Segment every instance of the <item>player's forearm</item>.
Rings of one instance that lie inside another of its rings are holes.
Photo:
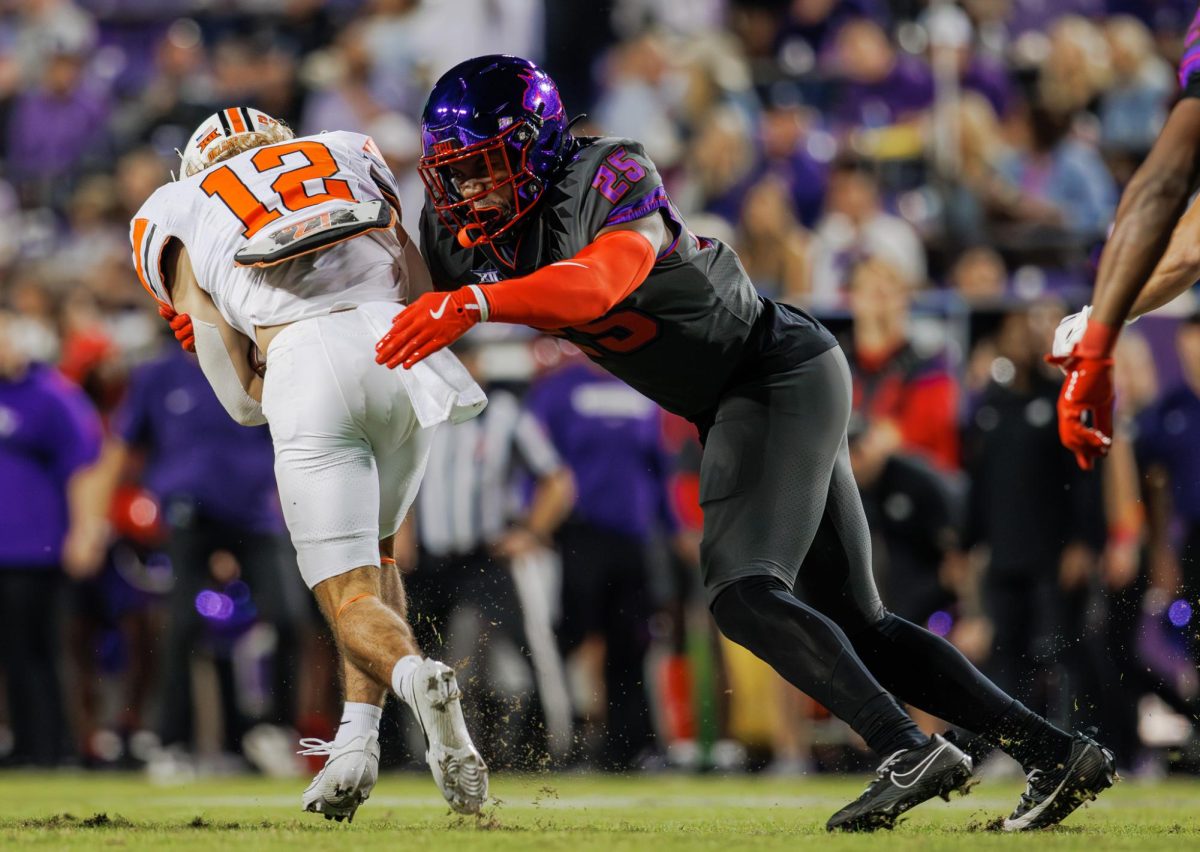
[[[524,525],[531,532],[541,540],[548,541],[557,529],[570,513],[575,503],[575,490],[573,477],[567,468],[561,469],[540,479],[535,489]]]
[[[550,264],[529,275],[482,287],[488,304],[488,321],[524,324],[538,328],[555,329],[585,323],[603,316],[645,280],[655,262],[655,250],[648,240],[636,232],[624,230],[602,235],[571,259]]]
[[[105,441],[99,458],[94,465],[87,470],[83,485],[87,492],[81,496],[82,499],[106,512],[113,498],[129,457],[129,448],[124,441],[116,437],[109,437]]]
[[[1187,264],[1172,262],[1170,266],[1164,267],[1160,265],[1137,297],[1129,311],[1129,318],[1134,319],[1151,312],[1171,302],[1185,291],[1200,278],[1200,264],[1191,263]]]
[[[1170,491],[1170,476],[1162,466],[1154,465],[1142,472],[1144,490],[1143,494],[1145,507],[1146,535],[1147,548],[1152,552],[1169,546],[1169,531],[1172,514],[1172,503]]]
[[[72,529],[92,531],[99,535],[107,534],[108,524],[108,511],[115,483],[110,487],[108,474],[109,468],[105,466],[104,456],[96,462],[75,472],[68,480],[66,488],[68,515],[69,523]]]
[[[248,391],[255,388],[254,383],[246,381],[235,366],[235,362],[226,347],[220,331],[215,325],[193,317],[196,351],[200,366],[219,401],[231,417],[240,424],[249,426],[267,423],[261,407],[261,382],[257,386],[260,398],[255,400]]]
[[[1128,205],[1124,204],[1102,256],[1093,308],[1093,318],[1108,325],[1117,326],[1127,318],[1142,286],[1154,270],[1168,241],[1171,227],[1186,200],[1186,192],[1180,192],[1168,182],[1154,179],[1153,186],[1131,187],[1137,193]]]
[[[1112,232],[1101,257],[1092,316],[1099,322],[1116,327],[1127,318],[1141,289],[1157,266],[1168,243],[1173,226],[1183,211],[1196,176],[1197,155],[1200,142],[1200,99],[1186,98],[1174,108],[1150,155],[1134,176],[1122,197]]]
[[[1175,228],[1166,250],[1138,295],[1130,310],[1130,317],[1135,318],[1167,304],[1186,290],[1200,278],[1200,205],[1193,204]]]

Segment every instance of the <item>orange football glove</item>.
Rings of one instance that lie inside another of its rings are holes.
[[[1090,470],[1097,459],[1106,455],[1112,443],[1114,394],[1112,373],[1113,363],[1111,352],[1116,340],[1117,329],[1089,319],[1086,331],[1069,355],[1061,358],[1047,357],[1048,362],[1059,364],[1067,374],[1057,405],[1059,436],[1064,446],[1073,453],[1078,464],[1083,470]]]
[[[401,365],[407,369],[458,339],[474,325],[487,317],[487,303],[478,287],[467,285],[451,292],[431,292],[421,295],[403,311],[394,317],[392,328],[376,345],[376,362],[393,369]]]
[[[189,314],[180,314],[167,304],[160,304],[158,312],[169,324],[176,338],[184,350],[195,353],[195,341],[192,323]]]

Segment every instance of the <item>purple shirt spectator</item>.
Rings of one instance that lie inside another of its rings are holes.
[[[1059,18],[1072,14],[1094,19],[1101,17],[1105,12],[1106,0],[1054,0],[1050,3],[1045,0],[1013,0],[1007,18],[1008,31],[1013,36],[1036,30],[1044,31]]]
[[[22,181],[53,179],[68,173],[97,145],[97,133],[103,138],[108,116],[107,99],[102,95],[81,85],[65,93],[59,94],[39,89],[28,92],[18,97],[13,109],[9,129],[9,173]]]
[[[535,382],[526,399],[527,408],[544,424],[553,443],[574,474],[577,490],[575,517],[590,524],[644,540],[657,528],[673,533],[678,526],[669,502],[668,483],[670,464],[661,435],[661,412],[652,402],[618,380],[584,363],[570,363]]]
[[[818,160],[811,155],[806,148],[800,147],[790,156],[766,160],[757,165],[750,174],[723,193],[712,198],[705,204],[705,211],[716,214],[729,222],[736,223],[739,219],[745,198],[750,188],[768,174],[779,178],[787,184],[797,217],[806,228],[813,228],[821,215],[828,179],[829,164]]]
[[[971,58],[961,77],[961,85],[964,90],[977,92],[987,99],[998,117],[1003,117],[1007,114],[1011,101],[1011,93],[1012,87],[1007,70],[1003,65],[988,58],[977,56]]]
[[[891,125],[931,107],[934,99],[934,83],[932,73],[926,63],[914,57],[899,55],[887,77],[875,83],[869,83],[847,80],[842,83],[831,110],[834,123],[841,126],[877,128]]]
[[[1106,0],[1107,11],[1109,16],[1121,14],[1130,15],[1142,21],[1155,33],[1174,35],[1186,27],[1196,9],[1196,0]]]
[[[1143,466],[1160,465],[1169,470],[1173,509],[1188,525],[1200,522],[1200,441],[1195,440],[1200,425],[1200,400],[1185,383],[1167,393],[1156,403],[1140,415],[1136,421],[1136,446],[1139,463]]]
[[[133,372],[127,396],[113,416],[112,433],[131,445],[143,448],[149,453],[142,483],[163,502],[168,522],[174,523],[170,504],[184,502],[208,517],[256,532],[281,532],[283,528],[273,470],[273,449],[267,427],[242,427],[228,417],[194,359],[172,346],[168,354],[138,368]]]
[[[890,14],[886,4],[877,0],[839,0],[828,4],[828,9],[824,14],[807,18],[800,13],[798,3],[796,9],[791,10],[778,38],[778,51],[785,56],[796,50],[797,42],[808,46],[815,59],[828,51],[839,28],[847,21],[860,18],[868,18],[886,26],[889,22]]]
[[[1068,229],[1088,238],[1102,234],[1112,218],[1119,196],[1115,182],[1100,156],[1093,147],[1076,139],[1065,138],[1047,155],[1039,158],[1026,153],[1015,153],[997,163],[997,171],[1007,180],[1031,196],[1051,202],[1063,212]]]
[[[69,521],[66,484],[74,473],[97,458],[101,440],[101,421],[84,393],[56,371],[43,365],[32,365],[19,380],[0,379],[0,560],[0,568],[57,568]]]

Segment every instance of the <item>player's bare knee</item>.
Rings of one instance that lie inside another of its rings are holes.
[[[352,599],[356,602],[372,596],[378,599],[381,594],[379,568],[373,565],[359,567],[322,581],[313,587],[313,592],[322,611],[336,631],[340,615],[351,606]]]

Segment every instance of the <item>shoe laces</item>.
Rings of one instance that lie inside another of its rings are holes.
[[[1027,774],[1027,785],[1026,789],[1021,796],[1021,805],[1028,807],[1033,807],[1037,801],[1037,796],[1040,792],[1039,785],[1042,781],[1045,775],[1043,769],[1033,768]]]
[[[902,749],[895,752],[885,759],[876,770],[875,778],[867,784],[863,794],[865,796],[872,788],[875,784],[884,779],[887,773],[908,750]]]
[[[334,741],[326,741],[319,738],[311,737],[300,739],[299,744],[302,748],[295,753],[302,756],[326,756],[332,754],[334,747]]]
[[[893,766],[898,762],[901,757],[909,751],[908,749],[902,749],[895,752],[882,762],[876,771],[876,779],[882,779]]]

